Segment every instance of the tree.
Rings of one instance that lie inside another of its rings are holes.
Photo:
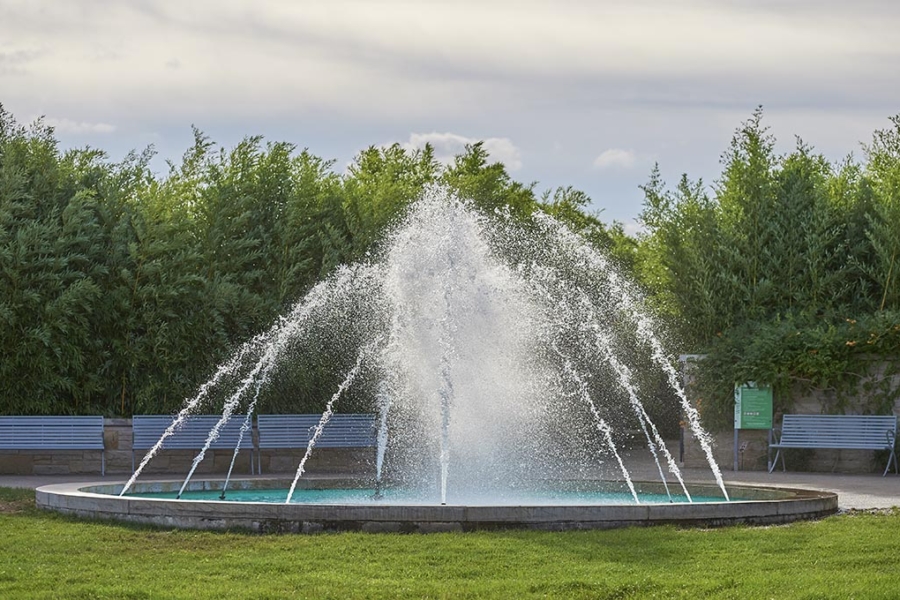
[[[771,224],[776,215],[775,167],[774,140],[761,123],[762,111],[760,106],[737,131],[722,159],[724,170],[716,189],[716,199],[720,208],[720,222],[723,238],[721,261],[724,269],[733,284],[730,296],[732,314],[757,318],[763,315],[774,291],[771,276],[775,258],[765,252],[773,241]]]
[[[370,147],[357,155],[343,180],[343,209],[349,241],[348,251],[341,262],[348,262],[362,258],[381,237],[389,226],[400,216],[411,203],[423,194],[426,186],[436,180],[439,168],[430,144],[421,150],[407,151],[397,143],[387,147]]]
[[[645,257],[642,268],[643,280],[654,290],[663,290],[658,296],[660,304],[666,312],[690,324],[686,340],[696,348],[729,325],[731,317],[729,304],[734,293],[731,289],[732,281],[722,269],[722,242],[718,219],[718,208],[705,192],[702,180],[693,183],[683,174],[674,193],[666,192],[657,167],[653,168],[649,182],[642,188],[645,194],[645,207],[640,217],[649,233],[642,242],[642,251]]]
[[[483,211],[490,212],[499,209],[509,210],[514,216],[527,217],[538,207],[534,193],[534,183],[527,186],[512,180],[509,176],[504,165],[499,162],[489,163],[489,155],[482,142],[467,144],[463,153],[456,156],[453,162],[445,171],[441,180],[460,197],[471,201]]]
[[[871,273],[881,287],[881,297],[878,310],[900,309],[900,114],[891,117],[893,128],[876,131],[871,144],[865,148],[867,159],[867,174],[871,181],[875,201],[872,206],[866,234],[873,248],[878,272]]]

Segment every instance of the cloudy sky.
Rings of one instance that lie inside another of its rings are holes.
[[[116,160],[129,150],[154,145],[160,156],[154,167],[163,172],[166,158],[178,159],[190,143],[192,123],[226,147],[253,133],[293,143],[344,166],[364,147],[396,142],[419,147],[431,141],[440,156],[451,156],[470,141],[484,140],[489,151],[521,182],[537,181],[539,190],[570,184],[587,192],[604,220],[619,220],[632,227],[643,200],[639,189],[656,161],[671,184],[684,172],[712,183],[719,173],[719,158],[735,130],[757,105],[764,105],[766,122],[779,140],[779,151],[789,151],[797,134],[834,161],[855,152],[900,109],[900,3],[895,0],[566,0],[544,1],[520,0],[0,0],[0,103],[22,123],[42,115],[54,126],[64,147],[91,145],[106,149]]]

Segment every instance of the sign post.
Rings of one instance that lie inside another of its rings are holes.
[[[741,385],[735,386],[734,429],[734,470],[738,471],[738,455],[739,429],[771,429],[773,424],[773,395],[771,387],[765,386],[758,386],[754,381]]]

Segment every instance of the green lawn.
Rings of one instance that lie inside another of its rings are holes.
[[[434,535],[342,534],[261,536],[252,534],[172,531],[75,520],[33,509],[33,492],[0,488],[0,598],[478,598],[482,597],[633,598],[900,598],[900,513],[842,515],[822,521],[775,527],[739,527],[705,530],[664,527],[608,531],[550,533],[522,531]]]

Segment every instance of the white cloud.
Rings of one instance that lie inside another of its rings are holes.
[[[630,236],[634,237],[645,232],[646,231],[644,227],[641,223],[634,219],[629,219],[622,223],[624,232]]]
[[[110,124],[101,122],[97,123],[93,123],[81,121],[76,121],[65,118],[45,118],[44,123],[49,126],[53,127],[56,132],[72,134],[95,133],[108,134],[116,131],[116,127]]]
[[[617,168],[631,168],[636,163],[636,156],[634,152],[630,150],[626,150],[615,148],[604,150],[594,161],[593,166],[598,169]]]
[[[419,117],[433,127],[435,115],[457,119],[489,114],[515,115],[525,124],[524,106],[541,106],[573,114],[586,105],[743,106],[780,101],[807,107],[826,103],[896,105],[900,79],[886,77],[900,56],[900,47],[890,40],[900,21],[893,2],[829,4],[828,10],[799,14],[786,3],[764,2],[761,9],[743,2],[637,0],[630,2],[567,0],[554,4],[533,0],[478,2],[471,0],[417,2],[414,11],[406,0],[305,2],[282,0],[150,0],[123,2],[27,0],[4,10],[0,25],[0,83],[5,102],[34,107],[35,111],[64,114],[90,104],[123,124],[130,113],[191,120],[199,112],[212,118],[237,118],[262,112],[279,117],[309,112],[403,120]]]
[[[436,159],[445,164],[449,164],[455,156],[464,152],[466,145],[482,141],[484,148],[488,153],[492,160],[503,163],[509,171],[515,171],[522,168],[521,152],[510,139],[493,137],[487,138],[472,138],[448,132],[444,133],[434,132],[430,133],[415,133],[411,134],[408,141],[402,144],[405,149],[423,149],[427,143],[433,147]]]

